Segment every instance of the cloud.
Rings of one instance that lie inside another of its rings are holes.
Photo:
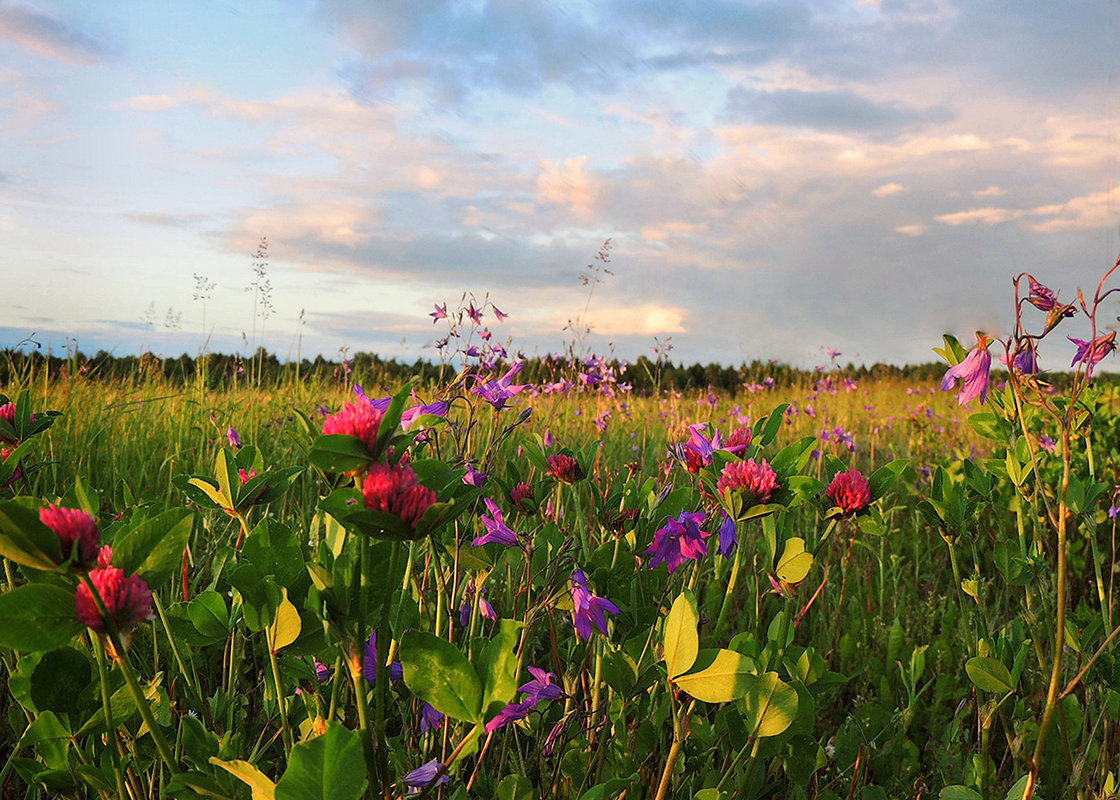
[[[949,122],[954,114],[946,107],[918,108],[893,101],[875,101],[849,90],[819,91],[803,91],[791,89],[768,91],[740,86],[729,91],[725,114],[729,121],[786,126],[831,131],[856,131],[875,134],[892,133],[919,126]]]
[[[595,202],[597,190],[594,176],[585,170],[584,166],[588,160],[587,155],[567,159],[561,164],[547,158],[540,161],[540,171],[536,181],[536,198],[538,203],[559,205],[568,208],[579,217],[590,218],[595,209]]]
[[[946,214],[938,215],[934,218],[943,224],[951,226],[972,225],[982,225],[991,226],[1018,219],[1024,216],[1027,212],[1020,210],[987,207]]]
[[[0,5],[0,38],[5,38],[35,53],[76,65],[92,65],[113,54],[113,50],[94,37],[73,27],[66,22],[31,5],[13,0],[1,0]]]
[[[972,194],[975,197],[998,197],[1006,194],[1007,190],[994,185],[992,185],[982,190],[973,191]]]
[[[1115,228],[1120,221],[1120,193],[1115,190],[1074,198],[1062,204],[1034,209],[1030,214],[1052,216],[1048,221],[1028,224],[1028,229],[1041,233],[1058,233],[1071,231]]]
[[[871,192],[876,197],[883,198],[890,197],[906,193],[908,191],[906,187],[897,183],[892,182],[879,186]]]
[[[636,306],[596,308],[588,317],[595,333],[608,337],[622,335],[654,336],[668,334],[680,334],[688,331],[685,322],[688,315],[685,309],[654,304]]]

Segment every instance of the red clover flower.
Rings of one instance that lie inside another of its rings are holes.
[[[742,492],[745,507],[763,504],[769,500],[773,491],[778,488],[776,474],[764,458],[757,462],[752,458],[745,461],[731,462],[725,465],[717,482],[717,488],[720,493],[726,496],[728,492],[738,490]]]
[[[864,510],[870,505],[871,499],[869,483],[860,471],[852,469],[846,472],[837,473],[830,485],[826,490],[826,495],[846,514],[853,514]]]
[[[346,403],[339,412],[329,417],[324,421],[323,434],[342,434],[354,436],[361,440],[369,451],[374,452],[380,423],[384,414],[367,401],[363,403]]]
[[[75,566],[84,569],[92,565],[97,560],[100,537],[96,519],[90,514],[82,510],[51,505],[40,509],[40,521],[58,536],[61,546],[63,560],[69,558],[76,542],[77,548]]]
[[[121,569],[111,566],[111,549],[105,546],[98,557],[99,568],[89,571],[89,578],[104,603],[109,619],[120,633],[125,633],[141,621],[153,618],[152,605],[152,593],[145,581],[136,574],[126,577]],[[96,632],[106,633],[106,623],[88,586],[84,582],[78,586],[75,598],[75,609],[78,620]]]
[[[420,516],[437,500],[434,491],[418,483],[415,472],[409,466],[378,463],[371,466],[362,487],[363,500],[367,509],[394,514],[413,529]]]

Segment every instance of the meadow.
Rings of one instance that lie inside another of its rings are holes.
[[[635,367],[586,353],[525,365],[477,333],[484,306],[449,312],[461,331],[458,369],[409,377],[353,364],[267,381],[255,367],[207,373],[202,364],[173,380],[151,359],[122,374],[100,374],[77,358],[62,368],[9,355],[0,404],[0,549],[5,569],[0,605],[0,662],[8,692],[0,699],[3,797],[346,798],[373,797],[598,798],[1107,798],[1115,795],[1120,746],[1120,663],[1113,652],[1119,443],[1114,385],[1088,380],[1113,343],[1095,327],[1103,290],[1081,305],[1092,331],[1072,371],[1051,382],[1034,367],[1036,345],[1072,310],[1031,277],[1005,350],[1010,369],[992,374],[987,336],[970,349],[945,336],[946,382],[862,377],[831,362],[812,373],[746,377],[731,388],[673,389],[663,360]],[[1026,301],[1046,314],[1043,334],[1025,333]]]

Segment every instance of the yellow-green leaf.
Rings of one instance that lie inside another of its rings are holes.
[[[225,770],[250,786],[252,793],[252,800],[275,800],[275,783],[262,773],[255,765],[243,760],[236,760],[224,761],[216,757],[211,757],[209,762]]]
[[[221,490],[215,488],[212,484],[205,480],[198,478],[191,478],[187,483],[200,489],[215,503],[223,508],[230,509],[233,507],[231,502]]]
[[[805,551],[805,544],[803,539],[799,537],[793,537],[786,541],[784,549],[777,565],[777,576],[783,581],[790,584],[796,584],[802,581],[807,575],[813,563],[813,555]]]
[[[710,703],[729,702],[746,695],[758,678],[752,672],[753,664],[750,659],[736,652],[723,649],[716,651],[702,651],[696,660],[707,665],[699,671],[677,677],[674,681],[680,689],[697,700]]]
[[[961,587],[964,593],[976,600],[979,600],[979,581],[976,579],[963,579],[961,583]]]
[[[755,736],[764,738],[775,736],[785,731],[792,723],[796,716],[798,701],[797,690],[780,680],[776,672],[768,672],[759,677],[744,699],[744,720]]]
[[[1004,664],[998,660],[990,657],[977,656],[969,659],[965,666],[966,673],[975,686],[981,690],[1002,693],[1013,691],[1014,686],[1010,672]]]
[[[672,679],[692,668],[699,650],[697,629],[699,620],[694,595],[686,590],[677,597],[666,619],[664,629],[664,658],[669,678]]]
[[[269,629],[268,638],[270,650],[274,653],[296,641],[301,631],[301,620],[297,609],[288,599],[286,587],[283,591],[283,598],[277,610],[275,618]]]

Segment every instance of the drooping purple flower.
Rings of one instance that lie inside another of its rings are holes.
[[[376,684],[376,671],[379,655],[377,645],[377,632],[373,630],[364,649],[363,676],[370,685]],[[395,682],[403,679],[403,665],[398,661],[394,661],[389,668],[390,681]]]
[[[1057,295],[1053,291],[1036,281],[1032,276],[1028,275],[1030,294],[1027,299],[1030,303],[1040,310],[1048,312],[1058,305]]]
[[[518,534],[505,524],[502,512],[498,506],[489,498],[484,498],[484,502],[491,516],[482,515],[481,520],[487,533],[477,537],[472,541],[472,545],[479,546],[490,543],[496,543],[505,546],[511,546],[517,543]]]
[[[713,451],[722,449],[721,433],[717,430],[710,439],[706,435],[708,427],[706,423],[700,423],[689,426],[690,436],[688,441],[684,443],[670,446],[670,452],[688,472],[695,474],[703,467],[711,464]]]
[[[1115,521],[1120,515],[1120,507],[1114,504],[1109,507],[1107,514],[1110,519]]]
[[[489,474],[475,470],[471,464],[466,464],[466,472],[463,477],[462,482],[467,485],[472,486],[477,488],[482,486],[487,478]]]
[[[479,610],[481,616],[492,621],[498,621],[498,615],[493,606],[486,597],[487,589],[483,588],[480,592],[479,597]]]
[[[330,671],[328,667],[317,659],[314,659],[314,666],[317,682],[321,684],[326,683],[330,677]]]
[[[560,699],[563,695],[562,687],[556,682],[556,676],[540,668],[529,666],[528,670],[532,675],[534,679],[519,687],[518,691],[527,694],[526,702],[531,701],[534,706],[545,700],[550,701]]]
[[[946,391],[952,390],[956,385],[957,380],[962,381],[957,403],[962,407],[978,397],[981,404],[985,402],[990,378],[991,356],[987,348],[989,339],[981,333],[977,335],[977,346],[970,351],[964,360],[949,369],[945,374],[941,383],[941,390]]]
[[[523,365],[519,362],[512,365],[508,371],[499,379],[487,381],[481,385],[476,385],[471,391],[493,406],[495,410],[499,411],[506,407],[507,402],[523,390],[528,385],[512,385],[512,380],[521,370]]]
[[[1014,370],[1024,376],[1037,374],[1039,370],[1037,363],[1037,352],[1033,340],[1027,339],[1022,341],[1010,362]],[[1007,355],[999,357],[1002,363],[1008,364]]]
[[[1086,374],[1091,375],[1094,367],[1116,348],[1116,330],[1105,336],[1100,336],[1089,342],[1071,337],[1066,337],[1077,346],[1077,351],[1071,365],[1073,367],[1080,363],[1087,366]]]
[[[442,725],[445,715],[426,702],[422,705],[420,725],[419,726],[421,734],[431,731],[435,731]]]
[[[720,555],[726,558],[732,554],[737,544],[737,527],[735,521],[725,512],[723,513],[719,532],[719,551]]]
[[[677,519],[669,519],[665,526],[655,532],[653,544],[644,552],[653,556],[649,565],[650,570],[656,567],[664,561],[671,575],[685,560],[702,558],[707,552],[707,538],[711,535],[700,527],[706,518],[704,512],[682,512]]]
[[[509,315],[501,310],[491,302],[491,309],[499,322],[503,322]]]
[[[577,569],[572,574],[570,583],[573,601],[573,621],[578,637],[585,641],[589,640],[593,628],[602,635],[607,636],[606,613],[616,614],[620,612],[617,606],[605,598],[593,595],[587,587],[586,577],[582,571]]]
[[[411,794],[417,793],[426,788],[434,782],[438,785],[446,784],[449,780],[449,776],[441,773],[443,765],[435,758],[406,774],[403,779],[406,789],[406,793]]]
[[[467,314],[475,324],[481,324],[482,318],[482,310],[475,307],[474,303],[472,301],[467,310]]]
[[[238,448],[242,448],[242,443],[237,430],[231,426],[227,428],[226,436],[231,447]]]

